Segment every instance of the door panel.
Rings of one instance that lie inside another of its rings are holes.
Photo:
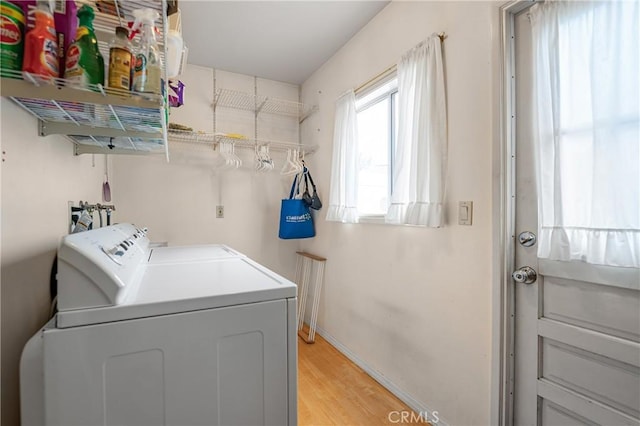
[[[597,424],[566,409],[558,405],[552,403],[547,400],[543,400],[541,403],[541,414],[542,424],[570,426],[579,426],[590,425],[597,426]]]
[[[638,307],[637,290],[633,290],[595,284],[587,282],[559,278],[545,275],[542,306],[543,310],[543,317],[551,319],[638,342],[640,338],[638,325],[640,321],[640,305]],[[617,308],[615,309],[602,309],[606,306]]]
[[[515,283],[514,390],[514,425],[640,425],[640,270],[629,268],[602,267],[573,262],[560,262],[537,259],[537,246],[525,247],[517,243],[517,235],[525,230],[537,233],[537,196],[532,125],[532,86],[531,29],[526,11],[516,16],[515,25],[516,107],[516,131],[515,164],[516,172],[515,267],[530,266],[538,272],[537,279],[533,284]]]
[[[583,394],[597,401],[610,406],[632,416],[638,417],[637,402],[640,398],[640,389],[636,386],[638,382],[638,367],[548,338],[543,338],[541,346],[542,360],[541,378],[575,392]]]
[[[564,409],[566,413],[571,413],[575,420],[581,422],[576,424],[616,426],[634,426],[638,424],[637,419],[628,416],[608,406],[596,402],[579,393],[574,392],[545,380],[539,380],[537,388],[539,396],[538,402],[542,405],[545,401],[551,403]],[[544,423],[544,418],[538,419],[538,424],[545,425],[564,426],[564,423]]]

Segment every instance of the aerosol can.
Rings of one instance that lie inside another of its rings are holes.
[[[134,48],[135,55],[133,75],[132,90],[138,92],[161,94],[161,79],[162,61],[155,35],[155,26],[154,22],[159,18],[159,13],[151,9],[139,9],[132,11],[135,18],[132,30],[132,36],[136,31],[140,31],[141,35],[139,42]]]

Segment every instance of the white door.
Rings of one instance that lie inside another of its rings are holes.
[[[640,425],[640,273],[634,268],[592,267],[565,262],[537,259],[537,243],[527,247],[519,242],[518,235],[526,230],[537,234],[538,218],[531,112],[533,107],[531,25],[526,11],[516,16],[515,28],[516,88],[516,185],[515,262],[516,268],[528,266],[537,272],[537,279],[531,284],[512,282],[515,287],[515,326],[514,425]],[[525,278],[524,270],[517,278]]]

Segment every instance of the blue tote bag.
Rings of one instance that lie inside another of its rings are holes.
[[[290,193],[289,198],[281,200],[281,207],[279,233],[279,238],[284,239],[295,239],[310,238],[315,236],[315,230],[312,217],[310,213],[309,206],[303,199],[295,198],[298,194],[300,181],[302,178],[296,175],[293,182]]]

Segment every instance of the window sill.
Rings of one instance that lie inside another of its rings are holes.
[[[373,224],[390,225],[385,222],[385,216],[383,215],[371,215],[367,216],[359,216],[358,221],[358,223],[369,224]]]
[[[423,228],[425,229],[429,227],[420,225],[406,224],[399,224],[389,223],[385,221],[385,215],[372,215],[368,216],[359,216],[358,224],[371,224],[389,226],[411,227],[414,228]],[[438,229],[437,227],[432,229]]]

